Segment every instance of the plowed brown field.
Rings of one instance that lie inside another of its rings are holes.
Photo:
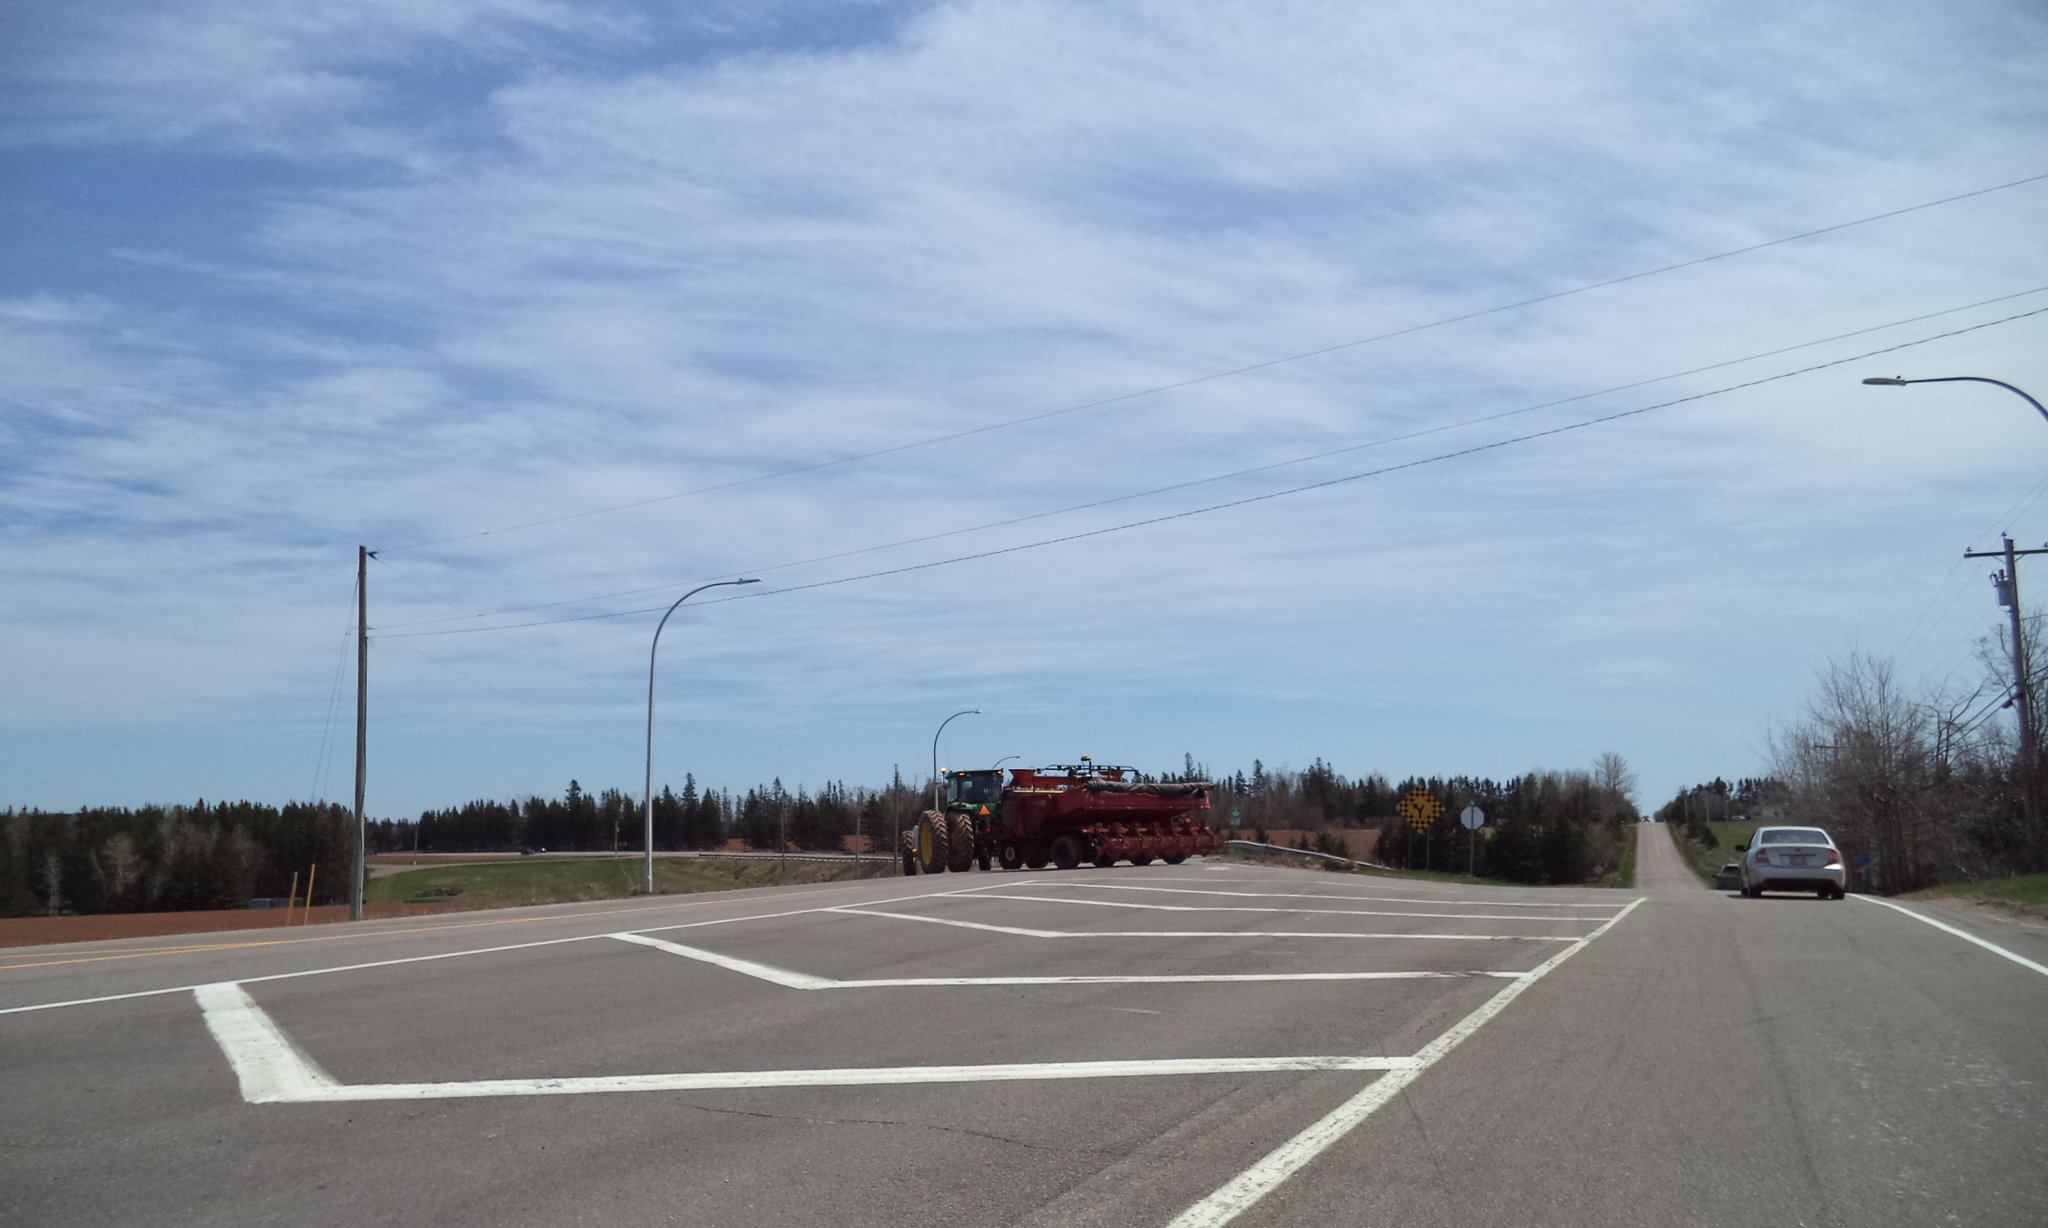
[[[117,914],[0,919],[0,947],[94,941],[163,935],[297,926],[308,922],[307,910],[251,909]],[[365,917],[373,919],[454,911],[454,904],[366,904]],[[310,911],[310,924],[328,924],[349,919],[346,905],[315,906]]]

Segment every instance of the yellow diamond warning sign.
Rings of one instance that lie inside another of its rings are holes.
[[[1399,815],[1418,832],[1424,831],[1435,823],[1444,813],[1442,804],[1432,795],[1419,787],[1405,795],[1398,806]]]

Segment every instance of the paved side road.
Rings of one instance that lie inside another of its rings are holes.
[[[1636,892],[1476,888],[1220,865],[921,878],[368,924],[282,938],[264,932],[7,952],[0,971],[0,1223],[959,1224],[2014,1224],[2048,1222],[2048,974],[1869,901],[1746,900],[1702,889],[1649,827]],[[2047,953],[2025,928],[1983,936],[2025,960]]]

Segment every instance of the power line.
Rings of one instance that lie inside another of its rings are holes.
[[[355,631],[356,601],[355,590],[352,582],[345,628],[333,679],[320,746],[316,759],[309,801],[319,802],[323,797],[328,769],[331,763],[330,752],[332,737],[338,717],[338,711],[349,646]]]
[[[1874,350],[1636,408],[1616,412],[1370,470],[1148,518],[963,555],[723,598],[701,604],[761,598],[916,572],[1092,538],[1254,504],[1485,453],[1825,370],[2048,313],[2048,308],[2037,309]],[[508,630],[547,625],[609,619],[653,612],[661,607],[647,608],[502,625],[491,628],[462,628],[404,633],[383,638],[410,638],[474,633],[481,630]]]
[[[761,574],[934,541],[1092,509],[1311,462],[1522,415],[1777,356],[2045,292],[2047,285],[1762,352],[1548,401],[1319,452],[1054,509],[801,559],[745,569],[751,574]],[[463,619],[481,619],[659,592],[719,577],[702,577],[696,580],[673,582],[497,610],[487,614],[463,614]],[[459,621],[444,617],[384,625],[387,630]],[[447,598],[436,598],[452,608],[460,608]]]
[[[2048,179],[2046,172],[2008,182],[1936,199],[1753,244],[1438,319],[1364,337],[1085,402],[850,455],[649,498],[389,548],[389,552],[406,552],[587,518],[853,464],[1192,387],[1591,292],[1882,221]]]
[[[1924,321],[2048,291],[2046,285],[1789,346],[1548,401],[1310,454],[1059,508],[776,564],[749,568],[749,575],[777,571],[990,530],[1219,482],[1504,419],[1725,368]],[[679,584],[667,583],[499,610],[488,614],[462,614],[464,619],[486,618],[632,596],[673,589]],[[459,620],[439,617],[386,625],[386,629],[426,626]],[[460,608],[447,598],[436,598],[452,608]]]

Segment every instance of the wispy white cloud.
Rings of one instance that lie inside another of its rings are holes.
[[[2041,101],[2028,70],[2048,37],[2025,5],[1637,7],[981,4],[696,10],[541,3],[190,4],[149,13],[43,17],[9,64],[10,156],[28,168],[126,150],[219,182],[238,228],[162,224],[112,198],[52,229],[57,275],[5,274],[0,345],[10,572],[30,578],[6,618],[36,657],[0,702],[0,725],[31,733],[53,722],[122,735],[119,673],[167,723],[259,710],[312,746],[329,697],[337,609],[357,541],[390,548],[372,621],[384,627],[726,574],[1070,506],[1629,382],[2048,284],[2039,185],[1572,298],[940,445],[523,531],[468,534],[715,485],[1187,380],[2048,170]],[[718,778],[876,776],[933,705],[978,696],[1029,759],[1095,728],[1126,756],[1334,760],[1342,767],[1503,772],[1620,748],[1659,781],[1730,770],[1818,652],[1901,637],[1943,590],[1949,557],[2033,484],[2032,425],[2011,412],[1856,387],[1856,367],[1467,460],[1062,547],[702,611],[679,659],[745,730],[675,716]],[[407,730],[391,810],[629,770],[646,619],[408,641],[378,650],[383,719]],[[1033,541],[1389,464],[1940,331],[1937,323],[1262,475],[773,574],[762,590]],[[1883,366],[1973,362],[2045,386],[2038,321],[1959,338]],[[167,662],[111,597],[142,592],[178,645]],[[77,785],[55,769],[16,801],[68,802]],[[512,784],[492,735],[528,749]]]

